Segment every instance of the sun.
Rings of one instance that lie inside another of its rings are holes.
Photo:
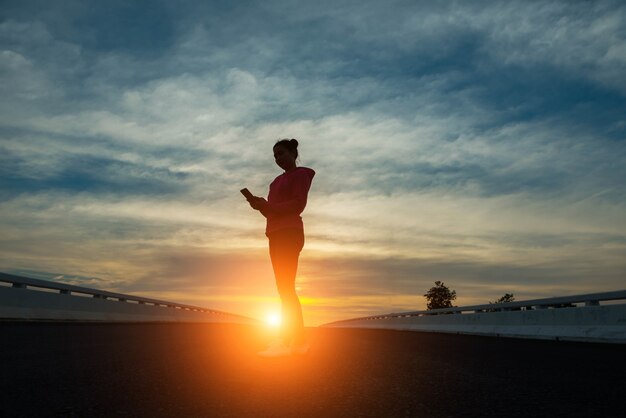
[[[266,315],[265,320],[266,324],[270,327],[279,327],[281,324],[281,316],[280,314],[275,312],[271,312]]]

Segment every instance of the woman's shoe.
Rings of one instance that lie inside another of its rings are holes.
[[[310,348],[310,345],[306,342],[299,344],[295,344],[291,346],[291,353],[294,354],[299,355],[303,355],[307,354]]]
[[[266,349],[262,351],[257,353],[260,357],[268,358],[272,358],[290,356],[292,353],[292,349],[288,346],[287,346],[281,341],[279,341],[273,344],[272,344]]]

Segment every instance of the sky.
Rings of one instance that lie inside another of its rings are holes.
[[[245,186],[258,195],[266,195],[269,183],[282,171],[273,163],[272,146],[280,138],[298,138],[301,164],[316,170],[304,215],[306,243],[301,255],[297,285],[307,325],[374,314],[425,309],[424,294],[438,279],[457,292],[456,306],[486,303],[512,292],[517,300],[626,289],[626,3],[619,1],[286,1],[2,1],[0,10],[0,271],[9,273],[196,305],[261,318],[279,306],[264,234],[264,218],[250,208],[238,191]]]

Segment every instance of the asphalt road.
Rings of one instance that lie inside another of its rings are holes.
[[[512,339],[378,330],[308,329],[313,348],[307,356],[281,359],[262,359],[255,355],[271,336],[265,331],[242,326],[206,324],[67,324],[1,323],[0,328],[0,417],[344,417],[626,417],[626,346],[616,345]]]

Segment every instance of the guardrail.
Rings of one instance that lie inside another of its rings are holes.
[[[626,343],[626,304],[601,304],[607,302],[626,301],[626,290],[502,303],[477,305],[430,310],[413,311],[370,316],[337,321],[322,325],[328,327],[376,328],[497,336],[602,342]]]
[[[0,272],[0,282],[10,285],[0,285],[0,320],[61,320],[78,321],[171,322],[221,322],[258,324],[254,319],[222,311],[168,301],[114,292],[8,274]]]

